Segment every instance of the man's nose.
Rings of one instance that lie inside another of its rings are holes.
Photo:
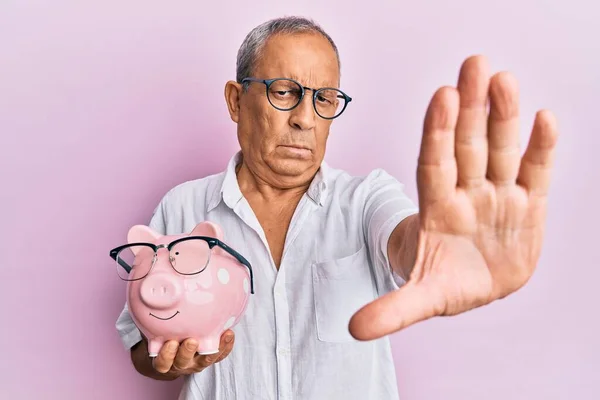
[[[309,130],[314,128],[315,126],[317,116],[314,109],[312,101],[312,92],[308,91],[307,92],[298,106],[289,112],[291,113],[289,121],[291,126],[297,129],[302,130]]]

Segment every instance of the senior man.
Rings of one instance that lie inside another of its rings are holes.
[[[543,239],[547,194],[557,133],[554,117],[547,111],[538,111],[527,148],[522,158],[519,149],[518,92],[516,80],[507,72],[490,76],[484,57],[469,57],[461,67],[457,87],[441,87],[434,95],[426,113],[417,170],[418,207],[404,194],[402,185],[380,168],[361,178],[331,167],[323,161],[331,122],[351,107],[351,97],[340,89],[340,58],[333,40],[316,24],[304,18],[288,17],[268,21],[249,32],[238,52],[236,81],[226,82],[225,99],[232,120],[236,123],[240,148],[222,173],[180,184],[164,195],[149,224],[163,235],[189,232],[199,221],[210,220],[222,225],[227,242],[254,265],[255,291],[244,317],[233,330],[223,333],[218,355],[196,355],[196,341],[166,342],[155,359],[148,356],[147,343],[133,323],[126,306],[116,324],[137,370],[145,376],[167,380],[185,376],[181,399],[307,399],[382,400],[399,398],[388,334],[431,317],[458,314],[506,296],[523,286],[535,270]]]

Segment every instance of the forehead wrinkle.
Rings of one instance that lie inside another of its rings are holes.
[[[307,78],[301,77],[293,73],[286,77],[293,79],[297,81],[302,85],[306,87],[317,89],[328,87],[336,87],[339,85],[333,84],[329,84],[324,80],[318,81],[317,75],[311,70],[309,73]]]

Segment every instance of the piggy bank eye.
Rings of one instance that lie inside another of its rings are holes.
[[[179,255],[179,252],[175,252],[175,255]]]

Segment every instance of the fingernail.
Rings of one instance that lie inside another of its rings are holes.
[[[224,340],[225,342],[226,343],[230,343],[233,339],[233,335],[231,334],[227,334],[229,335],[226,335]]]
[[[196,342],[192,341],[188,341],[186,344],[186,346],[187,350],[192,351],[196,350],[198,346],[198,344]]]
[[[178,347],[178,343],[174,342],[169,342],[168,345],[167,349],[170,351],[176,351]]]

